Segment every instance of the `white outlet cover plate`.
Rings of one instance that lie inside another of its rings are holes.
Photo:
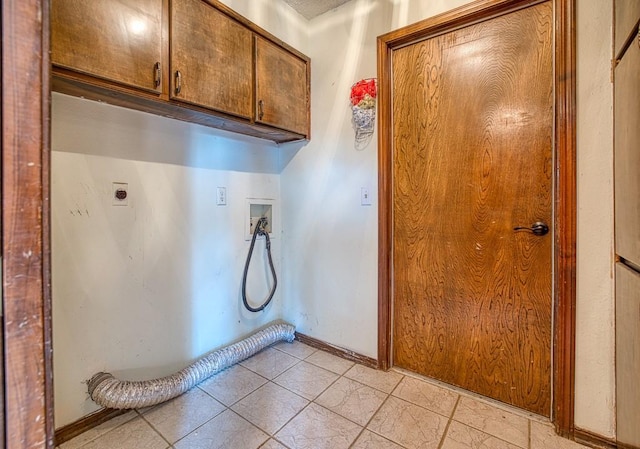
[[[116,182],[112,182],[112,206],[128,206],[129,196],[130,193],[128,187],[128,183]],[[117,192],[123,190],[127,193],[124,199],[119,199],[117,196]]]
[[[217,187],[216,194],[216,204],[220,206],[222,205],[226,205],[227,203],[227,196],[226,187]]]

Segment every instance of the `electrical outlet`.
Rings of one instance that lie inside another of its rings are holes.
[[[226,187],[217,187],[216,198],[216,204],[220,206],[221,205],[226,205],[227,203],[227,198]]]
[[[112,182],[112,206],[128,206],[129,194],[128,187],[128,183]]]

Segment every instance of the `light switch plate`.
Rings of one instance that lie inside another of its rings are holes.
[[[361,205],[365,206],[369,206],[372,205],[371,197],[370,195],[369,188],[365,187],[361,187]]]

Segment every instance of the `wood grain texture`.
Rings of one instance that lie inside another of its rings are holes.
[[[77,74],[64,72],[57,70],[54,74],[52,87],[54,91],[103,102],[114,105],[128,108],[224,130],[231,132],[239,133],[273,141],[279,143],[303,140],[305,136],[283,130],[254,123],[238,117],[218,112],[213,113],[210,109],[191,104],[173,101],[163,101],[125,89],[119,89],[114,86],[104,84],[88,78],[78,78]]]
[[[296,332],[295,335],[295,339],[309,346],[332,354],[344,359],[352,361],[359,364],[373,368],[378,368],[378,364],[376,360],[364,355],[339,347],[330,344],[318,339]]]
[[[309,109],[308,66],[307,62],[270,42],[260,37],[256,37],[256,122],[262,123],[305,135],[309,135]]]
[[[392,255],[393,223],[392,213],[393,203],[391,178],[393,169],[392,143],[391,84],[391,64],[393,50],[388,41],[381,36],[377,40],[378,106],[378,214],[378,367],[383,370],[388,370],[392,365],[391,351],[392,347],[392,284],[393,280],[392,271]]]
[[[234,20],[201,0],[172,0],[171,5],[170,36],[171,98],[249,119],[252,118],[253,104],[253,47],[251,31]],[[181,72],[181,91],[176,93],[176,71]]]
[[[50,117],[49,2],[34,0],[7,1],[2,2],[2,234],[4,325],[5,409],[6,431],[5,440],[7,449],[53,448],[53,395],[51,358],[49,228],[49,121]]]
[[[618,262],[615,269],[616,285],[616,392],[617,440],[625,445],[630,446],[640,447],[640,389],[638,387],[638,381],[640,370],[640,273]]]
[[[576,9],[575,0],[558,0],[554,2],[555,16],[555,70],[554,74],[555,94],[555,169],[556,173],[555,208],[554,314],[553,375],[553,411],[552,418],[558,434],[572,439],[574,430],[575,377],[576,283],[577,170],[576,121]]]
[[[103,408],[60,428],[56,429],[55,434],[55,445],[59,446],[75,437],[92,429],[116,417],[131,412],[127,409],[113,409]]]
[[[80,0],[52,0],[51,31],[52,36],[51,47],[53,64],[134,87],[158,93],[162,91],[162,86],[156,87],[154,81],[154,65],[159,62],[166,66],[163,56],[163,0],[106,0],[95,2]]]
[[[550,369],[551,330],[551,237],[513,232],[513,226],[528,226],[537,221],[551,223],[553,106],[552,101],[552,4],[546,2],[396,50],[393,55],[394,233],[394,354],[395,364],[549,417],[551,408]]]

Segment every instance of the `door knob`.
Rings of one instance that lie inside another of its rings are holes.
[[[532,233],[537,236],[542,236],[546,235],[549,231],[548,225],[543,222],[535,222],[532,226],[528,227],[513,227],[514,231],[527,231]]]

